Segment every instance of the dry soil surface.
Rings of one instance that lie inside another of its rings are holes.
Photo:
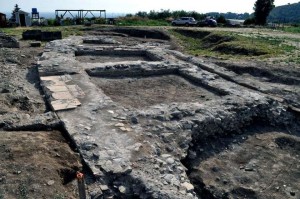
[[[105,94],[111,97],[113,101],[118,102],[123,105],[138,108],[149,106],[162,103],[183,102],[201,102],[220,98],[217,94],[212,93],[205,89],[200,87],[193,84],[181,77],[173,75],[168,75],[164,76],[158,76],[138,78],[117,78],[113,79],[103,78],[93,78],[94,83],[99,86],[103,90]]]
[[[15,132],[17,131],[10,132],[1,130],[0,135],[0,199],[29,198],[77,198],[77,186],[76,181],[71,182],[74,178],[74,172],[81,169],[80,159],[78,155],[70,149],[68,143],[59,131],[39,131],[33,132],[27,131]],[[21,48],[0,48],[0,80],[0,119],[8,114],[16,114],[11,117],[25,114],[27,118],[34,117],[38,114],[44,113],[48,111],[47,107],[40,89],[40,85],[36,62],[44,47],[35,48],[29,47],[29,42],[21,41]]]
[[[75,179],[75,172],[81,168],[79,155],[75,155],[60,132],[56,131],[42,132],[9,132],[1,131],[0,134],[1,137],[0,142],[0,198],[6,199],[23,198],[21,199],[30,198],[78,198],[77,183],[76,181],[70,182]]]

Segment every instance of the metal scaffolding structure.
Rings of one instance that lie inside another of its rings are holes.
[[[55,13],[56,17],[60,17],[62,18],[68,13],[75,19],[79,19],[83,20],[89,12],[93,17],[96,17],[97,14],[95,13],[99,13],[99,16],[100,18],[103,17],[106,19],[106,10],[84,10],[80,9],[82,10],[55,10]],[[77,13],[77,15],[74,14]]]

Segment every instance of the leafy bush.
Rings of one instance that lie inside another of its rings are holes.
[[[94,23],[97,24],[105,24],[106,22],[104,18],[95,18]]]
[[[217,17],[217,23],[220,24],[226,24],[226,20],[224,16],[223,15],[219,15],[221,16]]]
[[[160,20],[173,19],[183,17],[187,17],[187,16],[195,18],[197,20],[201,20],[205,18],[207,16],[199,13],[195,11],[189,11],[189,12],[182,10],[177,11],[163,10],[157,11],[151,10],[149,13],[142,11],[137,12],[134,16],[138,17],[151,19],[154,20]],[[131,15],[126,15],[126,17],[133,17],[133,15],[129,14]]]
[[[251,25],[255,24],[255,18],[249,18],[244,21],[244,25]]]
[[[58,21],[55,19],[48,19],[48,26],[59,26],[60,25]]]

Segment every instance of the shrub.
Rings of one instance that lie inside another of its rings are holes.
[[[255,24],[255,18],[249,18],[244,21],[244,25],[251,25]]]

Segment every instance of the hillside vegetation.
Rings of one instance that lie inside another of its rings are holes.
[[[172,29],[168,31],[177,38],[179,42],[183,48],[187,53],[195,56],[199,56],[216,57],[224,59],[252,59],[259,60],[267,59],[271,57],[276,57],[293,53],[295,50],[294,46],[287,45],[283,39],[271,37],[267,37],[262,35],[255,35],[249,34],[249,35],[238,33],[222,31],[208,31],[202,30],[180,29]],[[298,62],[298,60],[294,60],[290,62]]]
[[[287,23],[300,23],[300,2],[296,3],[282,6],[275,7],[271,12],[268,18],[268,19],[270,22]]]

